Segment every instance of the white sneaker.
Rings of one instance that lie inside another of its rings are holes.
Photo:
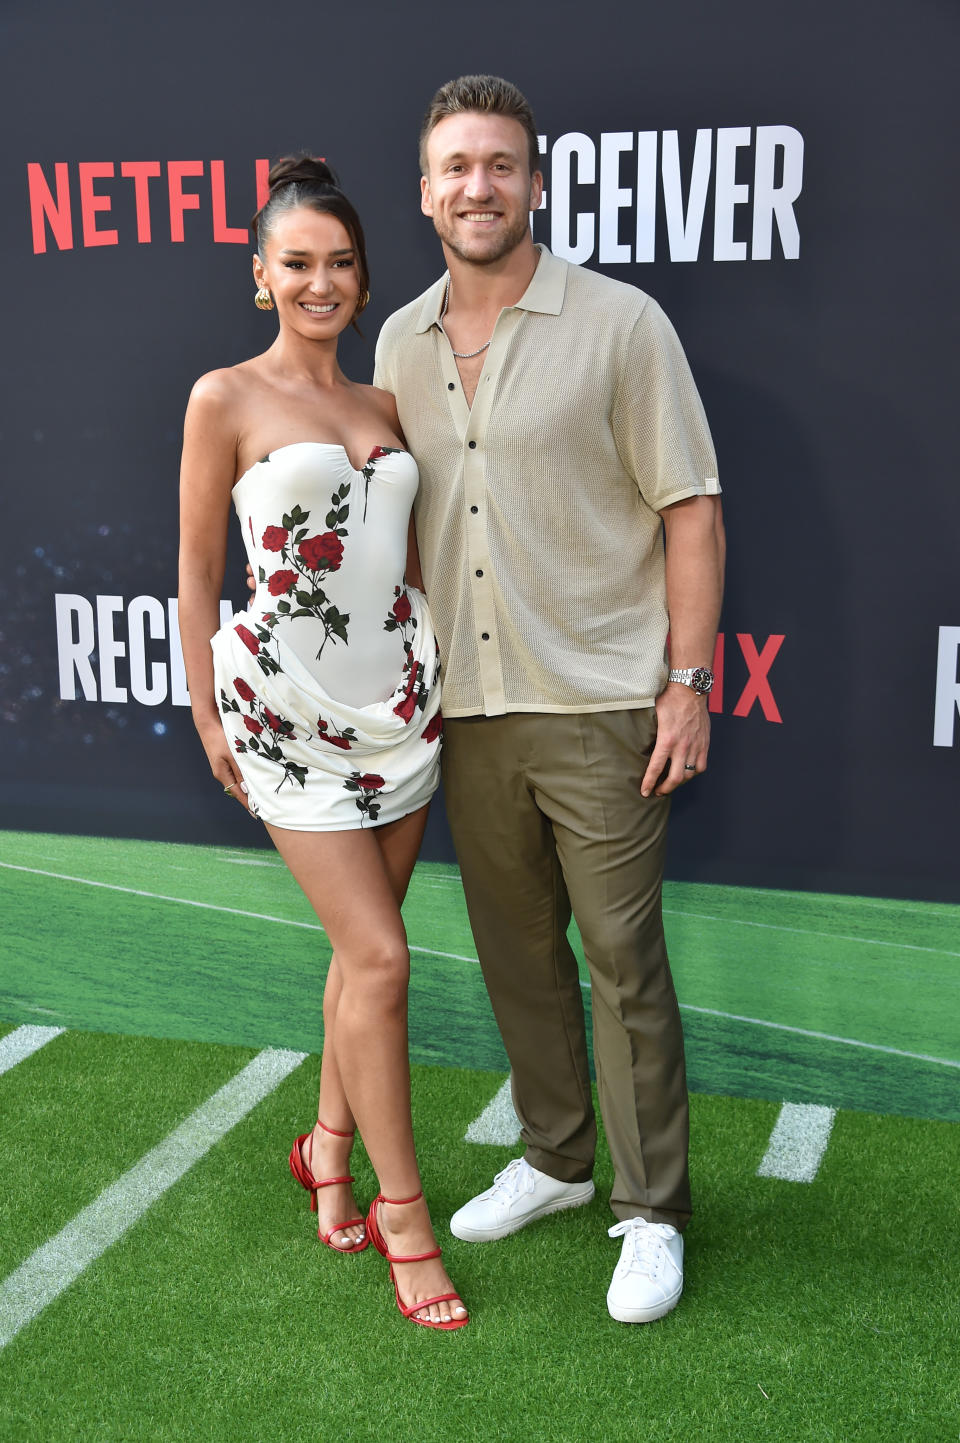
[[[668,1224],[654,1224],[639,1216],[616,1224],[608,1230],[610,1237],[623,1236],[622,1251],[607,1294],[607,1309],[614,1319],[626,1323],[655,1321],[677,1306],[683,1287],[683,1240],[676,1228]]]
[[[581,1206],[591,1201],[595,1191],[593,1182],[563,1183],[533,1168],[522,1158],[511,1161],[506,1168],[496,1175],[492,1186],[472,1199],[456,1212],[450,1220],[450,1230],[456,1237],[473,1242],[493,1241],[508,1236],[541,1217],[562,1210]]]

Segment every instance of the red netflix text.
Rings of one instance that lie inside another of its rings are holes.
[[[735,640],[739,655],[736,660],[745,664],[747,674],[745,682],[732,709],[732,716],[746,717],[755,707],[759,707],[765,720],[782,724],[782,717],[772,690],[769,673],[785,639],[784,635],[771,633],[760,648],[751,635],[736,633]],[[727,651],[725,634],[721,632],[717,638],[713,662],[714,684],[708,700],[709,711],[723,714],[725,690]],[[741,668],[737,665],[736,670],[742,675]]]
[[[51,167],[32,162],[26,165],[34,255],[47,252],[51,240],[58,250],[119,245],[122,233],[110,223],[113,204],[120,187],[132,187],[135,206],[137,243],[144,244],[168,237],[172,243],[184,243],[186,212],[199,212],[196,221],[186,223],[197,237],[205,231],[216,243],[251,244],[248,226],[231,224],[228,219],[226,169],[224,160],[143,161],[56,163]],[[250,192],[255,188],[257,208],[267,199],[269,159],[256,159]],[[234,202],[243,212],[252,209],[246,185],[243,200]]]

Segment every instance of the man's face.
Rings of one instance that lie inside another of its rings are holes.
[[[470,112],[445,117],[434,128],[427,141],[428,174],[421,181],[421,210],[431,219],[444,246],[463,261],[481,266],[495,263],[529,239],[529,213],[539,206],[543,180],[539,172],[530,175],[527,136],[522,124],[510,117]]]

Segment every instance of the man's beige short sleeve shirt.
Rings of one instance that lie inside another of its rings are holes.
[[[704,411],[676,333],[656,302],[639,290],[554,257],[543,246],[538,268],[523,298],[499,316],[471,409],[467,405],[450,345],[440,326],[446,277],[387,320],[378,341],[375,383],[395,395],[406,442],[421,468],[415,520],[425,583],[443,658],[443,711],[452,717],[520,711],[577,712],[650,706],[665,683],[667,621],[660,509],[686,497],[719,493],[715,456]]]

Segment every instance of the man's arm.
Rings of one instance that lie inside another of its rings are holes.
[[[719,495],[688,497],[660,511],[665,533],[666,595],[670,629],[670,668],[711,667],[722,599],[725,552],[725,537]],[[658,728],[656,744],[641,786],[642,795],[665,795],[706,769],[710,727],[706,696],[697,695],[688,685],[669,682],[656,701]]]

